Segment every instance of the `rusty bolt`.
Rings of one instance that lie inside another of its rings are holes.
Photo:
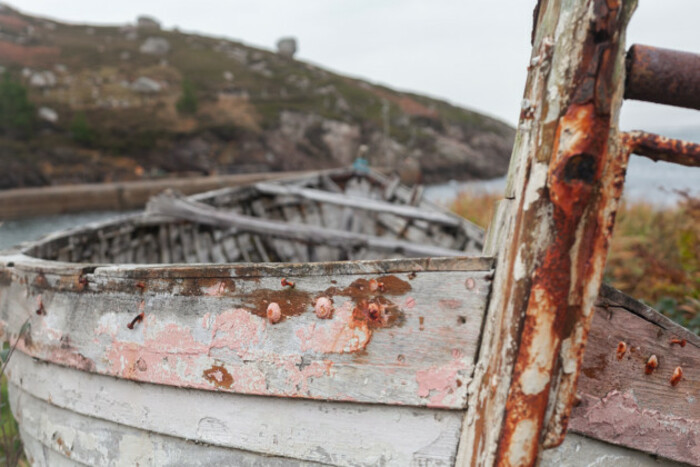
[[[81,289],[83,289],[87,287],[88,285],[88,280],[84,275],[80,275],[78,279],[78,283]]]
[[[680,366],[675,368],[672,375],[670,379],[670,383],[672,386],[676,386],[681,380],[683,376],[683,372],[681,367]]]
[[[144,312],[142,312],[134,318],[131,322],[127,324],[127,328],[130,329],[134,329],[134,326],[138,323],[142,322],[145,316]]]
[[[281,281],[281,285],[284,287],[288,287],[293,288],[295,287],[295,283],[292,281],[290,281],[285,278],[284,277]]]
[[[39,301],[38,306],[36,310],[36,314],[39,315],[45,315],[45,309],[42,301]]]
[[[141,291],[143,292],[145,290],[146,286],[146,284],[145,283],[140,281],[141,282],[137,282],[136,287],[137,288]]]
[[[316,300],[315,307],[315,313],[318,318],[323,319],[330,319],[332,316],[334,310],[333,303],[331,299],[327,297],[320,297]]]
[[[281,309],[278,303],[273,302],[268,305],[267,310],[267,315],[268,321],[272,324],[278,323],[282,319],[282,314]]]
[[[648,375],[652,374],[652,373],[658,366],[658,360],[656,356],[657,355],[651,355],[648,360],[645,367],[645,373]]]
[[[621,340],[618,344],[617,349],[617,360],[621,360],[626,352],[627,348],[627,346],[625,342]]]
[[[674,345],[675,344],[680,346],[681,347],[685,347],[686,343],[687,343],[686,339],[684,339],[672,338],[670,341],[670,345]]]

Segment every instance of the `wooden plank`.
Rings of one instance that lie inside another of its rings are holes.
[[[400,273],[335,275],[333,263],[311,267],[290,265],[276,270],[292,274],[246,277],[245,268],[232,267],[244,277],[208,277],[170,279],[153,269],[146,278],[123,279],[104,270],[86,275],[90,286],[81,291],[75,278],[61,279],[45,275],[37,282],[38,273],[23,273],[14,268],[14,277],[1,302],[0,318],[11,329],[17,329],[31,315],[32,337],[19,341],[18,348],[33,357],[106,375],[138,381],[224,392],[464,409],[492,271],[446,271],[422,272],[410,268]],[[319,297],[330,299],[334,310],[330,319],[320,319],[313,310]],[[281,309],[281,320],[275,324],[267,320],[267,307],[274,301]],[[294,287],[281,286],[282,277],[295,282]],[[130,329],[126,326],[142,313],[144,317]],[[306,274],[307,270],[325,271],[325,275]],[[40,300],[45,314],[34,313]],[[20,281],[34,285],[28,289]]]
[[[480,383],[475,385],[460,447],[459,465],[494,464],[533,465],[542,448],[556,446],[564,440],[586,341],[601,280],[614,219],[624,180],[627,158],[618,138],[617,127],[624,86],[625,30],[637,1],[624,0],[612,3],[603,0],[539,1],[534,20],[533,46],[516,144],[513,151],[508,196],[515,201],[501,205],[509,211],[496,215],[507,227],[495,229],[499,235],[490,237],[498,243],[486,251],[498,251],[498,263],[475,376]]]
[[[665,329],[658,322],[667,319],[643,305],[616,291],[606,289],[595,312],[578,387],[581,402],[573,411],[570,426],[571,430],[600,440],[694,465],[700,465],[700,374],[700,338],[677,325],[672,324]],[[645,374],[646,363],[653,354],[657,357],[658,367],[650,374]],[[683,369],[683,377],[677,385],[671,385],[670,379],[677,366]],[[627,349],[618,357],[618,345],[622,342]],[[672,343],[672,339],[685,339],[685,346]]]
[[[10,363],[10,380],[13,385],[34,397],[75,413],[158,434],[262,454],[342,466],[372,465],[449,465],[453,463],[461,420],[461,412],[403,407],[322,402],[266,397],[254,397],[137,383],[97,375],[35,361],[18,351]]]
[[[21,427],[20,431],[29,462],[38,466],[74,465],[79,464],[96,466],[116,465],[181,465],[194,466],[233,465],[243,467],[258,467],[262,465],[275,467],[302,466],[319,466],[323,464],[288,458],[267,456],[236,449],[219,447],[131,427],[100,418],[84,415],[52,405],[25,392],[13,384],[10,388],[12,411]]]
[[[151,199],[149,203],[148,212],[178,218],[187,219],[194,222],[226,228],[234,226],[240,230],[258,234],[290,239],[306,243],[322,244],[340,247],[370,248],[379,251],[404,254],[408,256],[461,256],[463,252],[430,245],[419,245],[404,241],[387,239],[371,235],[355,233],[300,224],[293,224],[277,221],[265,220],[250,216],[227,212],[223,212],[201,203],[197,203],[168,194],[163,194]]]
[[[430,211],[410,206],[394,204],[366,197],[354,196],[346,194],[337,194],[314,189],[266,183],[259,183],[254,186],[262,193],[276,195],[294,196],[308,200],[348,207],[359,210],[393,214],[404,218],[424,220],[433,223],[455,227],[460,224],[460,219],[456,216],[447,214],[440,211]]]
[[[681,464],[664,459],[660,459],[645,453],[623,448],[572,433],[568,433],[562,445],[556,448],[543,451],[539,466],[544,467],[577,467],[581,466],[618,467],[680,467]]]

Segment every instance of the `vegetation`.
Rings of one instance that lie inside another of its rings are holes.
[[[192,115],[196,113],[198,108],[198,101],[193,83],[187,79],[182,80],[182,93],[176,104],[176,108],[179,113]]]
[[[29,319],[27,319],[20,329],[17,339],[12,347],[6,342],[0,352],[0,359],[2,363],[0,370],[0,462],[4,462],[6,466],[11,467],[19,465],[28,465],[25,459],[18,425],[11,412],[9,403],[8,384],[5,374],[6,367],[14,351],[19,340],[29,327]]]
[[[604,281],[628,294],[649,304],[659,311],[696,333],[700,333],[700,199],[682,194],[682,199],[676,206],[666,209],[658,208],[645,203],[624,203],[618,213],[605,272]],[[455,212],[484,227],[490,224],[495,202],[500,196],[490,194],[462,192],[451,206]]]
[[[88,122],[84,112],[80,112],[76,114],[71,123],[70,130],[72,139],[81,145],[88,146],[92,145],[95,141],[96,137],[95,131]]]
[[[14,80],[9,73],[4,73],[0,81],[0,132],[5,135],[12,137],[27,138],[33,134],[35,128],[36,118],[36,113],[34,105],[29,101],[27,90],[22,84]]]

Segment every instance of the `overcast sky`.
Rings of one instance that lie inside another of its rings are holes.
[[[137,15],[146,14],[156,17],[168,28],[176,26],[183,30],[239,40],[247,44],[272,49],[280,36],[295,36],[299,42],[298,58],[340,72],[397,88],[431,95],[493,115],[515,125],[517,121],[530,51],[530,37],[534,0],[295,0],[205,0],[189,1],[165,0],[121,0],[114,2],[90,0],[17,0],[8,4],[25,12],[68,22],[106,24],[133,22]],[[700,53],[700,0],[641,0],[628,32],[628,44],[639,43]],[[636,128],[661,131],[666,127],[694,127],[700,133],[700,112],[626,101],[623,110],[623,129]]]

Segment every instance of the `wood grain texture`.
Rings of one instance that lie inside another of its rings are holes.
[[[203,443],[141,430],[100,418],[84,415],[58,407],[24,392],[19,387],[11,386],[11,410],[17,417],[27,458],[32,466],[82,465],[93,466],[150,466],[201,466],[224,465],[246,467],[308,467],[325,465],[319,463],[253,453],[242,450],[209,445]]]
[[[255,265],[239,266],[238,276],[227,276],[225,272],[237,268],[207,269],[208,277],[161,275],[158,270],[139,269],[146,276],[119,277],[124,271],[117,267],[71,276],[53,275],[16,263],[0,290],[0,317],[8,330],[17,330],[29,316],[32,330],[17,344],[20,351],[40,359],[101,374],[165,385],[237,393],[464,409],[492,271],[446,270],[422,271],[411,268],[389,274],[363,273],[363,269],[381,270],[383,262],[313,265],[311,275],[305,266],[284,265],[257,270]],[[313,309],[320,296],[330,300],[334,309],[329,319],[320,319]],[[274,302],[281,308],[281,320],[274,324],[267,319],[267,307]],[[283,277],[295,283],[294,288],[281,285]],[[345,270],[345,274],[319,274],[335,269]],[[126,326],[143,313],[143,319]],[[347,274],[349,268],[355,268],[355,274]]]
[[[667,322],[665,318],[644,305],[608,288],[603,293],[594,317],[578,389],[582,403],[572,411],[570,430],[605,441],[694,465],[700,464],[700,339],[680,326]],[[683,378],[675,387],[670,384],[670,378],[676,366],[683,368]],[[645,365],[652,354],[657,357],[658,367],[650,374],[646,374]],[[624,342],[627,349],[618,360],[617,350],[619,342]],[[686,345],[672,344],[671,339],[686,339]]]
[[[177,438],[184,444],[188,440],[195,440],[215,446],[245,450],[253,453],[342,466],[403,466],[412,465],[445,466],[453,464],[461,420],[461,412],[403,407],[323,402],[217,393],[132,382],[93,374],[37,361],[19,353],[11,360],[9,376],[15,395],[18,391],[71,412],[96,419],[98,427],[102,420],[139,430],[146,440],[151,433]],[[51,423],[61,426],[61,420],[50,419]]]

